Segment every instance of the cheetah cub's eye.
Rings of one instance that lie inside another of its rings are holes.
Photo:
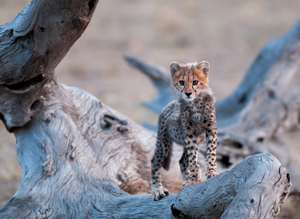
[[[196,80],[193,81],[193,86],[196,86],[198,83],[198,81]]]
[[[181,86],[184,86],[184,81],[180,80],[179,83]]]

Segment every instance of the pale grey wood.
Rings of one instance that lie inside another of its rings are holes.
[[[280,213],[280,204],[284,202],[291,188],[291,183],[290,176],[286,169],[274,156],[267,154],[258,154],[247,158],[231,170],[220,174],[202,183],[187,187],[178,194],[172,207],[173,214],[177,215],[181,215],[185,218],[208,218],[212,219],[217,218],[227,219],[242,218],[274,218]],[[274,188],[279,189],[279,191],[274,193]]]
[[[18,218],[27,214],[29,218],[39,217],[58,218],[141,218],[145,217],[162,218],[172,218],[170,208],[176,196],[171,195],[159,202],[153,202],[150,195],[130,196],[117,187],[118,182],[127,169],[135,169],[138,173],[143,161],[138,162],[142,155],[147,155],[147,142],[154,138],[153,134],[139,126],[127,118],[110,109],[90,95],[79,89],[67,87],[53,81],[49,85],[49,102],[45,102],[45,107],[43,113],[38,114],[23,128],[14,129],[17,140],[17,153],[22,169],[22,184],[15,195],[0,211],[0,218]],[[271,189],[266,193],[276,194],[278,199],[287,190],[282,187],[282,182],[286,182],[289,189],[291,185],[286,179],[288,173],[281,165],[277,159],[269,155],[261,154],[246,160],[231,171],[227,172],[195,186],[202,189],[193,191],[195,202],[209,200],[213,201],[210,195],[205,199],[202,193],[203,188],[217,194],[214,189],[218,188],[221,194],[225,184],[233,186],[236,179],[235,186],[240,186],[247,181],[247,177],[251,178],[251,171],[258,171],[252,174],[258,177],[253,180],[261,180],[261,174],[272,175],[270,178],[266,177],[266,183],[262,185]],[[281,178],[280,187],[272,186]],[[180,194],[190,191],[191,188],[184,189]],[[192,197],[188,192],[185,199],[192,204],[187,198]],[[201,218],[202,213],[195,216],[192,218]],[[175,205],[179,209],[173,211],[175,215],[181,208]],[[238,167],[245,164],[249,168]],[[250,181],[252,186],[258,183]],[[184,215],[193,214],[189,211]],[[234,197],[226,196],[228,200]],[[225,208],[219,212],[220,216]],[[190,207],[196,211],[198,208]],[[238,194],[237,190],[232,191]],[[62,99],[62,103],[57,99]],[[267,200],[272,202],[272,198]],[[133,184],[132,187],[139,185]]]
[[[151,201],[150,195],[145,195],[117,198],[107,203],[105,212],[114,212],[108,216],[101,212],[97,211],[98,207],[92,208],[91,214],[100,218],[112,217],[121,218],[173,218],[170,214],[178,218],[205,218],[209,219],[220,218],[274,218],[280,213],[280,204],[284,202],[292,186],[289,175],[285,167],[283,167],[277,159],[271,155],[267,154],[259,154],[247,158],[231,170],[220,174],[202,183],[189,186],[184,189],[177,195],[172,194],[157,202]],[[114,210],[117,205],[118,214]],[[125,210],[130,208],[130,212]],[[170,203],[172,211],[170,211]]]
[[[278,169],[280,163],[274,157],[264,154],[257,155],[244,161],[231,171],[219,175],[206,182],[189,187],[181,191],[179,195],[173,194],[158,202],[152,201],[150,195],[128,195],[149,192],[150,186],[150,162],[155,146],[156,134],[140,126],[125,116],[104,105],[101,101],[80,89],[69,87],[58,82],[54,74],[54,69],[70,48],[83,32],[90,20],[98,0],[64,0],[34,0],[10,23],[0,26],[0,117],[6,126],[7,130],[15,134],[17,143],[16,150],[22,173],[22,182],[16,193],[0,210],[0,218],[148,218],[172,218],[171,213],[197,218],[202,217],[197,208],[190,209],[199,199],[205,200],[205,194],[202,194],[203,189],[212,192],[230,182],[235,195],[227,197],[228,201],[220,204],[225,207],[214,212],[220,216],[223,212],[229,215],[233,210],[225,211],[226,207],[234,209],[235,197],[244,196],[236,188],[246,183],[256,185],[256,178],[246,177],[253,167],[257,172],[252,175],[265,174],[268,181],[263,185],[270,190],[261,191],[263,195],[275,194],[267,200],[278,202],[289,193],[291,183],[284,178],[287,177],[285,168]],[[163,172],[163,183],[169,190],[179,191],[182,187],[178,161],[181,155],[181,148],[174,145],[174,158],[169,172]],[[229,149],[221,145],[219,165],[225,165]],[[230,151],[241,160],[250,153],[245,146],[246,153],[236,150]],[[185,205],[183,209],[177,202],[182,195],[191,205]],[[236,139],[231,135],[225,136],[230,148]],[[249,168],[241,168],[241,173],[237,170],[247,162]],[[204,162],[203,150],[199,161]],[[195,188],[193,197],[188,192]],[[153,78],[159,79],[158,72]],[[272,186],[278,181],[280,186]],[[256,160],[263,160],[263,165]],[[206,200],[213,200],[209,195]],[[264,207],[263,211],[270,210]],[[175,200],[172,211],[171,206]],[[206,209],[208,213],[212,209]],[[245,215],[250,214],[246,210]],[[265,212],[269,216],[271,212]]]
[[[74,43],[81,35],[88,24],[98,1],[96,0],[84,0],[66,1],[34,0],[17,15],[13,21],[4,25],[0,26],[0,84],[2,85],[0,89],[0,97],[1,117],[9,131],[13,131],[14,127],[24,126],[36,112],[40,110],[44,100],[44,96],[39,90],[53,75],[54,69],[66,54]],[[7,102],[11,97],[13,100]]]

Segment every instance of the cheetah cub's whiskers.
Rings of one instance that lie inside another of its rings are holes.
[[[169,103],[165,108],[159,118],[157,139],[155,152],[151,161],[152,198],[155,202],[168,195],[169,191],[162,187],[161,180],[161,167],[168,170],[170,165],[172,150],[172,143],[174,142],[184,147],[184,151],[179,163],[184,187],[201,182],[201,176],[200,167],[197,162],[198,146],[207,139],[206,171],[207,179],[217,175],[216,163],[217,132],[214,99],[211,90],[208,85],[209,63],[205,61],[198,63],[190,63],[185,65],[181,65],[176,62],[171,63],[170,68],[173,86],[178,92],[179,96],[179,100]]]

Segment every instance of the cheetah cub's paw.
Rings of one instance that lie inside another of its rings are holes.
[[[189,179],[189,180],[186,181],[182,184],[184,188],[190,185],[191,185],[201,182],[201,180],[196,181],[194,180]]]
[[[155,201],[157,201],[167,196],[168,194],[169,196],[169,191],[166,189],[162,187],[158,187],[154,189],[153,188],[152,195],[152,199]]]
[[[208,171],[206,175],[208,180],[210,178],[211,178],[219,174],[215,171]]]
[[[184,188],[190,185],[196,184],[196,183],[190,180],[185,181],[183,184],[182,184]]]

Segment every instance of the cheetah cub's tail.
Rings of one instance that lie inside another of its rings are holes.
[[[163,162],[162,163],[162,167],[166,170],[168,171],[170,167],[171,160],[172,154],[172,150],[173,148],[171,143],[170,149],[168,153],[164,158]]]

